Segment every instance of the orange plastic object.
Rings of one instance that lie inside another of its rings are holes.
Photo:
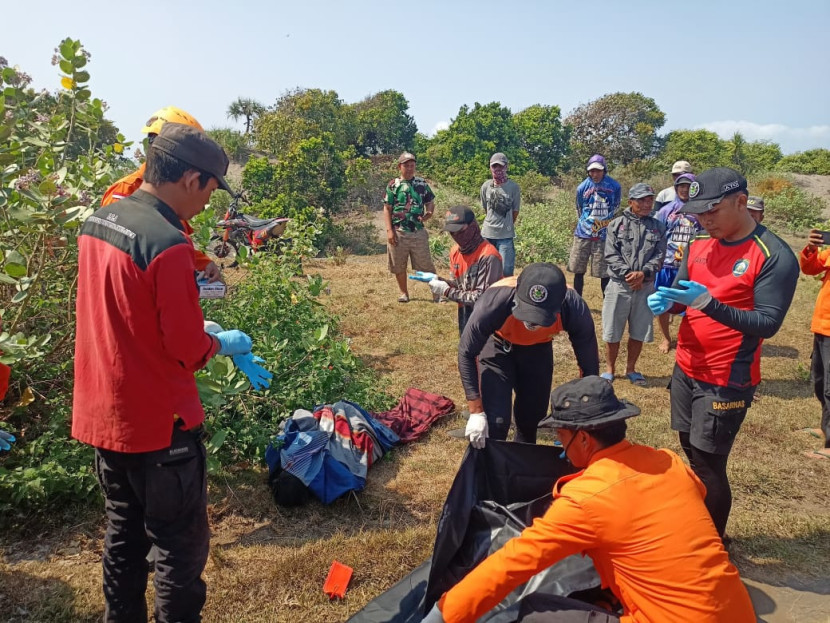
[[[352,568],[337,561],[333,561],[326,579],[323,586],[323,590],[330,599],[336,598],[340,599],[344,598],[347,588],[353,572]]]

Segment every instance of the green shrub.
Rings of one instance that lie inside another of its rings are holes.
[[[386,409],[393,403],[392,397],[382,391],[380,381],[350,349],[349,340],[339,332],[336,319],[329,314],[319,300],[327,285],[318,275],[297,275],[302,259],[315,253],[312,243],[313,230],[307,229],[290,231],[291,241],[281,255],[262,253],[249,257],[246,262],[247,274],[226,299],[205,302],[205,317],[227,328],[240,328],[252,337],[255,354],[266,359],[264,364],[274,375],[269,389],[261,392],[238,392],[248,386],[246,380],[219,357],[215,364],[197,375],[207,413],[206,426],[217,438],[213,445],[215,465],[262,458],[268,442],[278,431],[278,424],[299,408],[311,409],[314,405],[345,399],[354,401],[370,410]]]
[[[776,170],[805,174],[811,174],[830,175],[830,150],[826,149],[815,149],[788,155],[780,159],[776,166]]]
[[[576,213],[571,195],[565,192],[556,194],[553,200],[548,202],[523,205],[517,225],[515,241],[517,266],[522,266],[530,263],[542,261],[560,263],[566,263],[573,238],[573,233],[576,222]]]
[[[553,192],[553,186],[549,178],[537,172],[531,171],[521,175],[509,176],[519,185],[521,192],[521,196],[523,204],[532,203],[539,203],[547,201],[551,199]]]

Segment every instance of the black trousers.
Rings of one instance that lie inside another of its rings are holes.
[[[830,449],[830,337],[814,333],[814,341],[811,359],[811,378],[814,388],[814,392],[822,407],[822,412],[820,426],[825,438],[824,447]]]
[[[536,443],[537,424],[547,415],[553,375],[553,354],[551,342],[527,346],[512,345],[508,353],[490,336],[479,358],[481,398],[488,421],[489,437],[498,440],[506,440],[511,422],[511,417],[515,415],[516,429],[515,442]],[[515,391],[515,402],[512,396]]]
[[[187,623],[201,621],[201,610],[206,600],[206,586],[201,577],[208,556],[209,534],[207,506],[206,455],[200,432],[184,431],[177,427],[174,431],[170,447],[156,452],[129,454],[96,448],[96,472],[105,497],[107,524],[103,557],[103,587],[106,604],[104,620],[109,623],[145,623],[148,619],[145,598],[148,576],[147,553],[153,545],[156,549],[155,578],[155,620],[160,623]]]

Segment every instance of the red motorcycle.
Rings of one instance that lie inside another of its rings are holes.
[[[276,246],[276,242],[284,232],[290,219],[282,218],[263,219],[243,214],[238,208],[239,202],[244,200],[241,193],[234,197],[223,219],[216,223],[216,227],[224,231],[212,236],[208,248],[208,253],[212,255],[217,259],[220,266],[224,267],[225,263],[232,268],[238,265],[237,256],[239,249],[243,246],[247,248],[249,253],[262,251]]]

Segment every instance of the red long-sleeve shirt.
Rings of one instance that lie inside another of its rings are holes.
[[[188,429],[199,425],[204,418],[193,373],[205,365],[218,349],[218,340],[205,333],[195,277],[193,248],[172,208],[151,194],[138,190],[131,196],[99,210],[84,223],[79,240],[79,265],[72,436],[87,444],[120,452],[146,452],[169,446],[175,415],[183,419]]]

